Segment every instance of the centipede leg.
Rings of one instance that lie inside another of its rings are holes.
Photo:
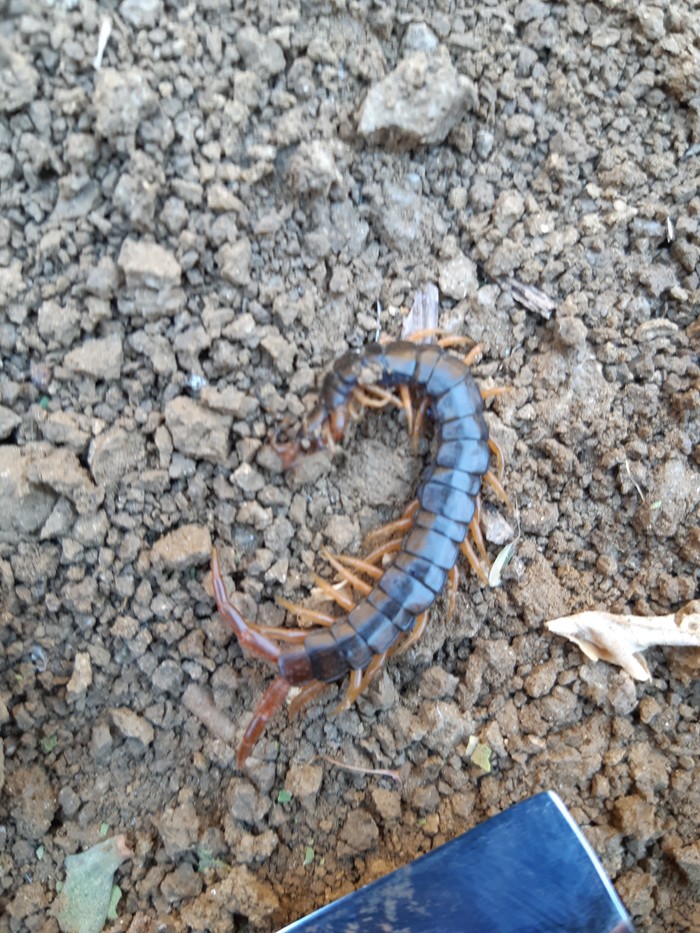
[[[514,509],[510,499],[498,477],[489,470],[484,474],[483,478],[492,488],[498,497],[506,506],[510,510]]]
[[[400,655],[406,652],[418,642],[423,635],[427,626],[429,619],[429,612],[424,612],[416,618],[413,628],[401,642],[398,642],[393,654]]]
[[[467,537],[460,545],[460,549],[463,555],[467,560],[479,578],[483,585],[488,586],[488,575]]]
[[[376,580],[380,579],[383,574],[383,569],[376,564],[367,559],[356,558],[349,555],[335,555],[335,560],[348,567],[351,567],[365,574],[371,578]]]
[[[288,707],[288,712],[291,719],[295,718],[302,708],[316,697],[321,694],[328,684],[317,680],[313,680],[301,686],[297,694],[291,700]]]
[[[331,627],[336,620],[335,617],[322,612],[299,605],[283,597],[278,597],[276,601],[281,606],[301,619],[316,623],[325,627]],[[307,632],[303,630],[299,629],[305,636]],[[286,632],[286,629],[281,630]]]
[[[322,555],[327,562],[334,568],[341,578],[347,582],[355,589],[364,596],[368,595],[372,588],[370,584],[362,580],[348,568],[332,554],[324,548],[322,551]]]
[[[352,671],[346,694],[333,712],[338,713],[347,709],[354,703],[358,696],[362,694],[384,667],[391,651],[388,651],[375,656],[364,671]]]
[[[502,480],[504,474],[505,464],[505,457],[501,446],[493,438],[489,438],[488,443],[489,449],[496,459],[496,465],[498,473],[498,479]]]
[[[370,532],[365,539],[369,543],[386,537],[405,533],[411,526],[413,522],[413,517],[420,506],[418,499],[414,499],[408,505],[399,519],[379,527]]]
[[[337,604],[346,612],[350,612],[355,606],[355,602],[352,598],[342,591],[342,585],[335,586],[316,574],[314,579],[317,590],[323,595]]]
[[[447,615],[448,619],[452,619],[455,611],[456,603],[456,596],[459,584],[459,571],[456,564],[454,565],[448,574],[448,579],[447,594],[448,598]]]
[[[482,507],[480,494],[475,499],[475,513],[469,525],[469,531],[475,544],[482,561],[487,564],[489,563],[487,551],[481,527],[481,521]]]
[[[283,705],[291,686],[289,682],[279,675],[268,688],[254,710],[251,720],[245,731],[237,756],[237,764],[240,769],[251,753],[254,746],[262,734],[267,723],[272,717]]]

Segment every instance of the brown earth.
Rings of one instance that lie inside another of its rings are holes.
[[[699,277],[700,18],[697,3],[389,2],[162,4],[161,0],[125,0],[116,10],[101,70],[92,67],[105,8],[93,2],[0,2],[0,581],[0,931],[57,931],[51,911],[67,855],[121,833],[134,853],[115,876],[123,893],[114,930],[272,930],[382,875],[541,789],[557,790],[595,847],[641,930],[700,930],[700,736],[695,652],[655,649],[646,653],[653,680],[642,684],[545,631],[546,619],[589,607],[643,614],[674,611],[696,595],[700,557]],[[512,387],[492,403],[488,423],[507,453],[506,485],[518,515],[490,500],[521,535],[500,589],[483,588],[465,572],[451,621],[440,604],[419,646],[394,662],[352,709],[334,718],[335,687],[292,722],[278,714],[243,771],[236,770],[234,748],[273,671],[243,654],[213,610],[207,566],[212,541],[241,608],[260,623],[282,623],[275,597],[308,598],[323,546],[357,552],[367,531],[402,512],[430,449],[415,458],[396,413],[368,417],[350,432],[337,455],[309,460],[296,475],[283,475],[266,442],[279,422],[299,420],[316,379],[339,353],[400,329],[403,308],[430,281],[441,288],[441,323],[484,343],[476,375],[485,384]],[[557,305],[536,313],[515,301],[519,282],[536,287]],[[490,774],[467,757],[470,735],[492,749]],[[340,769],[321,755],[356,766],[397,770],[401,779]]]

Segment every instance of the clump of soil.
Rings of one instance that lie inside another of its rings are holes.
[[[0,36],[0,932],[57,930],[52,910],[67,856],[121,833],[135,855],[117,871],[122,930],[272,930],[398,867],[535,792],[552,787],[562,796],[600,856],[640,929],[689,930],[700,926],[697,656],[679,649],[648,652],[651,681],[642,685],[546,631],[546,620],[596,606],[611,612],[670,613],[696,596],[700,555],[699,365],[698,18],[690,5],[496,3],[202,3],[186,9],[154,0],[126,0],[108,9],[93,2],[5,0]],[[490,404],[489,426],[507,456],[505,481],[521,536],[499,589],[484,588],[465,571],[451,620],[440,603],[420,644],[395,661],[350,711],[331,717],[339,690],[333,686],[292,722],[277,715],[242,772],[235,765],[236,745],[273,670],[243,654],[214,610],[207,572],[211,545],[216,544],[231,593],[251,621],[284,624],[277,595],[303,601],[322,567],[320,548],[357,551],[368,531],[402,513],[431,445],[414,455],[398,416],[389,412],[360,421],[334,456],[308,459],[295,475],[283,475],[269,445],[271,431],[301,418],[319,375],[338,354],[383,334],[399,335],[404,307],[427,282],[440,286],[441,324],[484,344],[475,374],[484,384],[510,387]],[[472,735],[491,750],[489,772],[468,757]],[[342,770],[317,754],[369,769],[394,769],[401,777]],[[108,18],[112,29],[97,69],[98,36]]]

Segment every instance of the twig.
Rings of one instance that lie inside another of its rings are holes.
[[[364,768],[364,767],[347,764],[324,754],[317,754],[313,760],[324,760],[333,765],[344,770],[387,777],[393,780],[401,786],[402,780],[398,771],[389,769]]]

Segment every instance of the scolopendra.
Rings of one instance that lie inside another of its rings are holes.
[[[392,402],[405,408],[415,431],[428,405],[437,431],[436,459],[423,471],[414,501],[399,520],[386,528],[398,535],[364,560],[327,556],[334,568],[363,595],[357,605],[347,593],[318,578],[323,590],[343,608],[345,614],[335,617],[280,601],[284,605],[321,626],[312,629],[263,627],[246,621],[227,596],[216,550],[212,552],[211,568],[214,593],[219,613],[234,631],[242,647],[276,665],[278,674],[255,708],[238,753],[238,766],[242,767],[269,720],[284,703],[292,686],[301,687],[289,710],[294,713],[326,685],[349,676],[348,690],[339,708],[347,708],[379,672],[391,654],[416,642],[425,628],[428,610],[450,581],[452,594],[456,585],[456,563],[460,550],[484,579],[483,566],[469,539],[470,532],[483,559],[486,551],[478,522],[482,479],[486,478],[507,503],[500,481],[488,470],[492,451],[503,465],[500,450],[489,437],[482,396],[470,371],[471,353],[463,360],[446,351],[446,346],[398,341],[385,344],[373,343],[338,358],[322,382],[318,401],[293,441],[274,445],[286,467],[292,467],[301,449],[319,450],[341,440],[349,422],[365,407],[382,407]],[[424,397],[414,422],[410,389]],[[392,552],[396,556],[385,570],[379,564]],[[368,584],[355,571],[364,572],[373,582]]]

